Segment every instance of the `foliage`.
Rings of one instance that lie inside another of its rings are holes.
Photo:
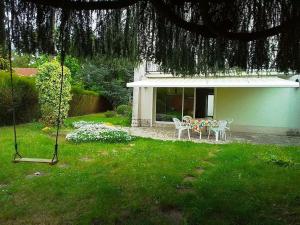
[[[61,68],[60,64],[56,61],[51,61],[53,62],[46,63],[39,67],[39,71],[36,80],[36,85],[39,92],[39,101],[41,108],[41,112],[42,116],[41,120],[44,124],[49,125],[55,125],[57,121],[58,113],[58,108],[60,97],[60,88]],[[71,99],[71,77],[70,70],[66,67],[64,67],[64,77],[62,93],[61,116],[59,119],[63,122],[63,120],[67,117],[69,109],[69,102]]]
[[[95,96],[99,96],[99,92],[98,94],[97,92],[83,89],[80,87],[76,86],[72,86],[72,91],[71,89],[72,94],[87,95]]]
[[[14,91],[14,101],[16,117],[16,122],[19,123],[31,122],[38,119],[40,113],[38,103],[37,105],[38,100],[38,96],[37,91],[35,86],[35,82],[34,78],[28,77],[20,77],[13,75]],[[8,72],[0,72],[0,125],[8,125],[12,124],[12,102],[11,89],[10,76]]]
[[[5,25],[5,5],[4,1],[0,1],[0,57],[1,59],[1,55],[5,55],[6,49],[6,42]]]
[[[73,122],[72,125],[75,129],[77,129],[84,126],[89,125],[93,125],[98,123],[91,121],[87,121],[81,120],[79,121]]]
[[[116,112],[114,111],[107,111],[104,113],[105,117],[110,118],[115,117],[116,116]]]
[[[1,54],[0,56],[0,70],[8,70],[9,68],[9,63],[7,59],[1,57]]]
[[[12,63],[13,67],[18,68],[26,68],[30,67],[31,61],[33,57],[31,55],[27,54],[14,54],[12,59]]]
[[[131,90],[128,88],[126,88],[126,83],[133,79],[133,73],[134,63],[132,63],[123,59],[115,60],[110,60],[103,58],[99,58],[91,63],[85,63],[82,70],[80,72],[77,77],[78,82],[82,83],[85,89],[92,90],[97,92],[106,97],[111,104],[115,107],[122,104],[128,104],[131,94]]]
[[[76,143],[87,142],[94,142],[96,141],[108,143],[125,143],[133,140],[134,138],[124,131],[110,126],[108,126],[101,124],[95,124],[83,121],[79,121],[81,122],[74,123],[73,126],[77,129],[66,136],[67,141],[71,141]]]
[[[101,96],[98,95],[98,94],[91,91],[81,91],[78,93],[72,91],[72,99],[70,103],[70,107],[69,116],[76,116],[89,114],[107,111],[107,110],[111,110],[111,106],[108,102],[105,97]]]
[[[71,56],[69,55],[68,54],[65,58],[65,60],[64,65],[68,68],[69,68],[70,71],[73,79],[71,80],[75,81],[74,78],[78,73],[81,69],[81,67],[79,59]],[[58,56],[56,60],[60,62],[60,56]]]
[[[127,116],[131,114],[132,107],[129,105],[120,105],[116,108],[116,112],[120,115]]]
[[[106,55],[112,57],[125,57],[134,60],[140,58],[153,60],[157,62],[166,70],[178,75],[207,74],[213,74],[217,71],[225,69],[227,63],[229,68],[237,66],[245,70],[251,70],[276,69],[282,71],[300,71],[299,42],[300,36],[299,15],[300,9],[298,0],[292,0],[252,1],[231,0],[203,1],[190,4],[191,0],[151,0],[147,1],[139,0],[135,1],[124,1],[130,3],[127,7],[110,10],[97,9],[97,4],[93,4],[95,10],[71,10],[67,26],[65,43],[72,55],[84,57],[93,57],[101,55]],[[59,9],[48,7],[37,7],[33,4],[27,4],[19,0],[10,0],[6,7],[14,22],[14,45],[19,52],[26,53],[32,53],[41,52],[55,54],[60,50],[58,30],[61,23],[56,23],[56,20],[62,21],[62,14]],[[76,4],[89,4],[87,0],[69,4],[68,8]],[[63,1],[48,1],[54,4],[63,6]],[[0,29],[5,27],[4,18],[0,22]],[[116,3],[112,2],[104,5],[112,5]]]
[[[23,54],[19,54],[15,53],[14,52],[12,64],[13,62],[13,67],[20,68],[37,68],[46,63],[51,61],[54,57],[49,55],[43,54],[39,55]]]

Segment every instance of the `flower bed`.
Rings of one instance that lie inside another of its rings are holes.
[[[66,136],[66,140],[77,143],[86,142],[94,142],[96,141],[108,143],[121,143],[133,141],[134,137],[128,134],[129,133],[120,129],[102,124],[90,122],[80,121],[81,122],[77,122],[73,123],[73,127],[77,129]]]

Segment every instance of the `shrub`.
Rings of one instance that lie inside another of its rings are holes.
[[[127,105],[119,105],[116,110],[116,111],[119,115],[126,116],[130,115],[131,113],[131,106]]]
[[[110,118],[116,116],[116,112],[114,111],[107,111],[104,113],[105,117]]]
[[[75,129],[77,129],[84,126],[89,125],[93,125],[97,123],[93,122],[81,121],[76,121],[78,122],[73,122],[72,125]]]
[[[38,74],[36,78],[36,85],[38,89],[39,93],[39,101],[41,109],[41,115],[42,113],[41,122],[47,125],[55,125],[57,120],[58,112],[58,108],[60,96],[60,88],[61,68],[60,64],[56,61],[51,61],[53,62],[43,64],[39,69]],[[66,67],[64,67],[64,79],[62,95],[61,113],[61,117],[59,118],[62,122],[67,117],[69,109],[69,102],[71,99],[71,75],[69,69]]]
[[[0,70],[7,70],[9,67],[9,63],[7,59],[3,58],[0,56]]]
[[[72,91],[71,89],[72,94],[85,95],[99,96],[99,94],[97,92],[88,90],[84,90],[83,88],[76,86],[72,86]]]
[[[13,76],[14,87],[15,91],[14,100],[15,104],[16,120],[17,123],[31,122],[38,119],[40,114],[38,103],[38,96],[37,91],[35,85],[35,79],[31,77],[23,77]],[[12,125],[12,105],[11,90],[10,77],[9,73],[5,72],[0,72],[0,116],[1,120],[0,121],[0,125]]]
[[[128,103],[131,96],[131,89],[126,87],[126,83],[132,80],[134,71],[134,65],[128,61],[120,59],[112,60],[106,60],[103,58],[97,58],[91,62],[90,60],[83,65],[81,70],[77,74],[76,79],[79,83],[83,85],[85,89],[93,90],[99,93],[107,98],[107,99],[114,108],[119,105]]]
[[[108,143],[123,143],[128,142],[133,140],[134,138],[131,136],[126,132],[116,128],[107,126],[102,124],[94,124],[89,122],[81,121],[74,124],[72,125],[75,127],[79,127],[73,132],[69,133],[66,137],[67,140],[70,141],[77,143],[86,142],[92,142],[96,141]]]

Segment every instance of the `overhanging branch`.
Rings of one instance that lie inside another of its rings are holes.
[[[280,25],[267,29],[261,31],[247,32],[228,32],[220,29],[216,29],[214,24],[210,23],[212,22],[204,21],[208,23],[203,25],[192,22],[188,22],[183,19],[177,15],[170,9],[171,7],[166,4],[161,0],[150,0],[150,1],[156,9],[157,13],[164,17],[172,23],[179,27],[191,32],[196,33],[204,37],[211,38],[221,37],[230,40],[251,41],[260,39],[264,39],[268,37],[277,35],[286,31],[293,28],[300,20],[300,18],[298,17],[291,19],[285,22]]]
[[[127,7],[136,3],[141,0],[125,0],[105,1],[82,1],[62,0],[24,0],[24,1],[42,5],[49,6],[56,8],[65,8],[71,10],[102,10],[115,9],[119,9]]]

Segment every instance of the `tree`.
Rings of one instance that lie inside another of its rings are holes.
[[[177,74],[188,74],[213,73],[226,69],[226,65],[252,70],[269,69],[300,71],[300,1],[294,0],[250,0],[246,1],[234,0],[230,1],[222,0],[148,0],[76,1],[66,0],[62,1],[48,0],[28,0],[24,1],[10,0],[11,4],[7,6],[13,15],[14,27],[14,43],[17,48],[23,51],[35,51],[47,36],[54,38],[59,50],[58,38],[49,34],[35,36],[43,24],[49,24],[51,11],[54,10],[61,20],[67,11],[69,16],[66,31],[67,38],[63,45],[69,45],[69,53],[76,56],[91,57],[102,55],[117,57],[121,55],[135,60],[142,59],[154,60],[167,70]],[[46,19],[41,23],[31,23],[37,14]],[[43,11],[38,9],[43,6]]]
[[[128,104],[131,95],[130,89],[126,88],[126,83],[132,80],[133,74],[133,64],[123,59],[107,60],[102,58],[98,58],[92,62],[87,63],[83,65],[83,68],[78,75],[76,79],[82,83],[84,88],[90,90],[95,91],[102,95],[106,97],[108,101],[112,104],[114,108],[122,104]]]
[[[0,1],[0,57],[1,55],[3,56],[5,52],[6,48],[6,43],[5,26],[5,8],[4,1]]]
[[[53,61],[48,63],[43,64],[39,69],[38,74],[36,78],[36,84],[39,94],[39,102],[41,109],[41,120],[44,124],[49,125],[56,125],[58,114],[58,107],[60,98],[61,66],[57,61]],[[64,75],[62,95],[61,114],[60,121],[64,122],[62,121],[67,117],[69,109],[69,102],[71,99],[71,75],[70,70],[66,67],[64,67]]]

